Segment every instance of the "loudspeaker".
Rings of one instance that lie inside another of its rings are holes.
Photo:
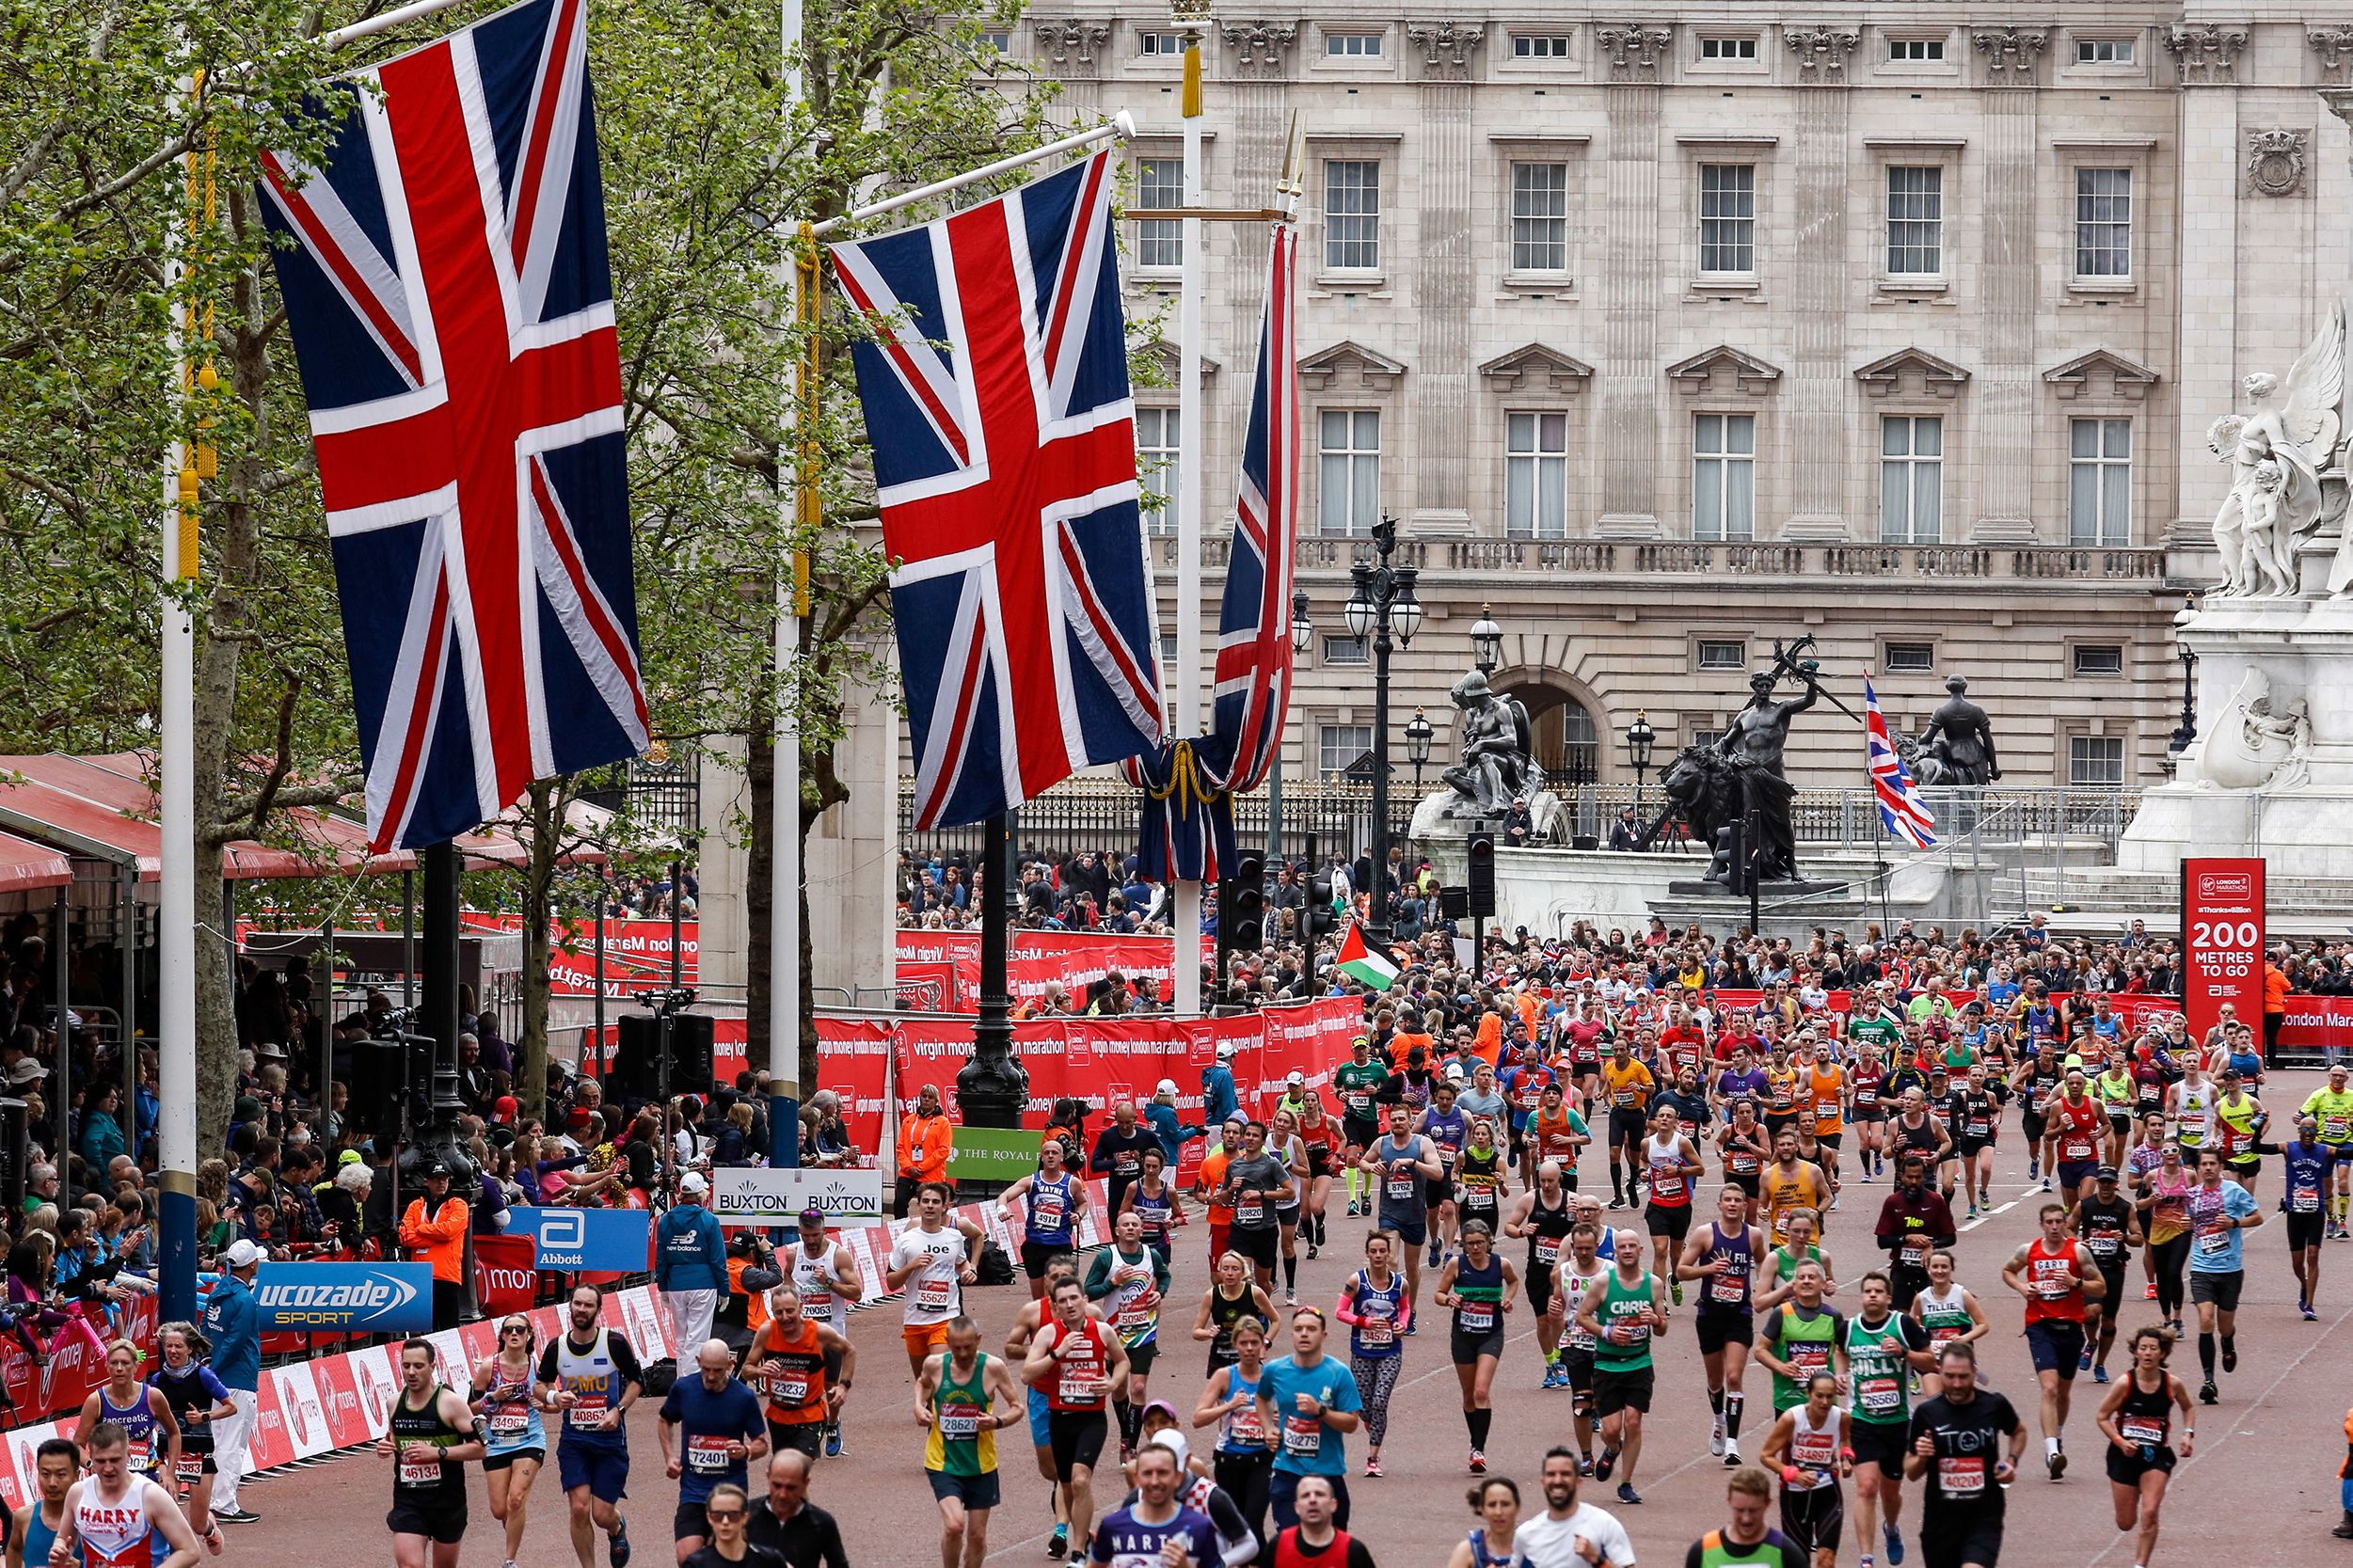
[[[1497,911],[1494,877],[1495,833],[1487,830],[1474,830],[1467,835],[1469,914],[1480,917],[1492,917]]]
[[[399,1133],[400,1108],[408,1085],[408,1048],[403,1038],[385,1039],[370,1038],[348,1042],[346,1062],[339,1064],[338,1077],[348,1086],[348,1113],[354,1123],[374,1137],[389,1139]]]
[[[670,1082],[672,1095],[691,1093],[708,1098],[714,1083],[714,1022],[710,1016],[687,1012],[675,1014],[671,1021],[673,1056]]]
[[[1441,886],[1439,890],[1440,909],[1442,916],[1448,919],[1466,919],[1470,912],[1468,889],[1460,886]]]
[[[608,1098],[656,1101],[661,1094],[660,1019],[652,1014],[633,1013],[620,1017],[618,1047],[603,1076]],[[708,1015],[677,1012],[669,1021],[671,1042],[669,1093],[708,1095],[713,1083],[714,1022]]]

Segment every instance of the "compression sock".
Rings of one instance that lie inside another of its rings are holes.
[[[1469,1429],[1471,1448],[1484,1450],[1492,1426],[1492,1409],[1472,1409],[1465,1412],[1465,1418]]]
[[[1625,1195],[1624,1179],[1621,1165],[1616,1157],[1613,1156],[1611,1163],[1611,1174],[1614,1197],[1622,1200]]]
[[[1287,1290],[1296,1290],[1297,1260],[1296,1256],[1287,1256],[1282,1259],[1282,1270]]]
[[[1744,1394],[1737,1391],[1726,1391],[1724,1396],[1724,1409],[1727,1437],[1736,1439],[1739,1435],[1744,1406]]]
[[[2198,1347],[2201,1365],[2206,1381],[2210,1383],[2214,1380],[2216,1365],[2216,1338],[2212,1333],[2201,1332],[2198,1336]]]
[[[1115,1404],[1123,1447],[1132,1448],[1137,1444],[1140,1420],[1140,1412],[1133,1402],[1125,1401],[1116,1401]]]
[[[1709,1391],[1709,1397],[1712,1412],[1719,1419],[1724,1417],[1725,1412],[1726,1395],[1722,1387],[1711,1387]]]
[[[2220,1335],[2220,1344],[2225,1370],[2234,1370],[2237,1358],[2235,1344],[2235,1335],[2233,1333]]]

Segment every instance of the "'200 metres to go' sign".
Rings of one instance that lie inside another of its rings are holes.
[[[872,1225],[882,1220],[882,1172],[873,1169],[762,1168],[723,1167],[714,1171],[710,1207],[723,1226],[748,1227],[790,1225],[805,1210],[814,1208],[825,1214],[828,1225]]]

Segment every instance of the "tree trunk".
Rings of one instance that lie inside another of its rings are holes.
[[[522,989],[521,1061],[516,1091],[527,1117],[544,1120],[549,1023],[551,987],[549,971],[551,953],[552,887],[563,846],[564,780],[539,781],[531,785],[522,809],[529,831],[529,857],[524,870]]]

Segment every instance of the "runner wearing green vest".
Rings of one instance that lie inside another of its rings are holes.
[[[1792,1296],[1766,1318],[1755,1356],[1773,1372],[1773,1402],[1776,1415],[1804,1402],[1806,1382],[1818,1371],[1842,1370],[1845,1358],[1843,1316],[1826,1304],[1822,1290],[1824,1278],[1820,1263],[1807,1259],[1797,1263],[1792,1280]]]
[[[1643,1418],[1650,1408],[1655,1385],[1652,1342],[1667,1324],[1664,1283],[1643,1268],[1642,1234],[1623,1229],[1615,1237],[1615,1263],[1599,1291],[1587,1290],[1578,1308],[1577,1326],[1596,1338],[1593,1409],[1602,1423],[1604,1452],[1595,1463],[1594,1477],[1605,1482],[1623,1461],[1617,1498],[1630,1506],[1643,1501],[1631,1483],[1641,1449]]]
[[[1823,1296],[1833,1296],[1837,1292],[1834,1262],[1827,1251],[1815,1243],[1816,1218],[1811,1209],[1791,1210],[1787,1217],[1789,1242],[1767,1252],[1760,1260],[1756,1307],[1760,1315],[1792,1298],[1796,1270],[1802,1260],[1820,1264],[1823,1277]]]
[[[1857,1544],[1868,1548],[1873,1539],[1874,1520],[1884,1512],[1888,1562],[1900,1564],[1903,1555],[1900,1526],[1903,1452],[1909,1441],[1910,1372],[1933,1370],[1927,1330],[1918,1321],[1893,1313],[1892,1284],[1884,1274],[1873,1270],[1860,1281],[1861,1311],[1847,1323],[1843,1338],[1852,1388],[1849,1442],[1855,1457]],[[1863,1568],[1871,1568],[1871,1552],[1862,1552]]]
[[[924,1464],[943,1520],[942,1560],[976,1565],[986,1558],[988,1515],[1000,1499],[995,1432],[1020,1418],[1024,1407],[1007,1362],[979,1351],[979,1328],[969,1317],[958,1316],[947,1324],[946,1348],[927,1358],[917,1391],[917,1404],[929,1418]]]
[[[1694,1542],[1683,1559],[1686,1568],[1812,1568],[1804,1553],[1779,1530],[1766,1523],[1773,1501],[1773,1481],[1765,1470],[1753,1466],[1741,1466],[1727,1478],[1727,1524]]]

